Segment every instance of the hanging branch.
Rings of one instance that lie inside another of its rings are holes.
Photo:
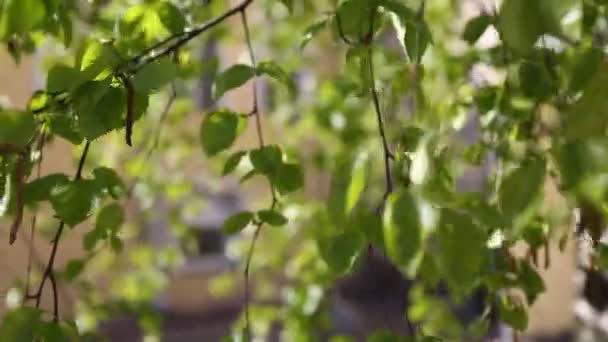
[[[46,282],[48,278],[52,283],[53,297],[53,309],[54,321],[57,321],[59,316],[58,299],[58,295],[56,283],[54,276],[54,264],[56,257],[61,236],[65,226],[65,221],[60,221],[57,231],[52,241],[52,249],[45,269],[37,291],[35,294],[26,299],[36,299],[36,308],[40,307],[43,291]],[[82,175],[82,171],[89,151],[90,141],[87,141],[79,161],[78,167],[74,179],[75,181],[81,179]]]
[[[245,331],[248,340],[251,335],[250,306],[251,299],[250,286],[250,270],[256,243],[259,237],[263,224],[262,220],[255,223],[255,230],[247,254],[243,274],[244,278],[245,324]],[[253,116],[256,124],[256,131],[260,148],[264,147],[264,142],[263,133],[261,125],[261,119],[258,106],[257,83],[257,76],[252,81],[252,108],[247,116]],[[250,60],[254,69],[257,67],[255,55],[251,40],[249,27],[245,7],[240,11],[240,15]],[[273,211],[278,203],[272,182],[269,181],[269,186],[272,197],[272,202],[270,208]]]

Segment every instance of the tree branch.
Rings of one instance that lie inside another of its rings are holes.
[[[40,307],[44,287],[47,279],[50,279],[53,284],[54,282],[54,264],[56,257],[61,236],[65,225],[65,221],[60,221],[58,229],[52,242],[52,250],[37,291],[36,294],[31,297],[36,299],[36,308]],[[79,180],[82,176],[82,171],[89,151],[90,141],[87,141],[79,161],[77,171],[73,180]],[[56,284],[52,285],[53,292],[54,314],[54,320],[58,320],[58,296]]]
[[[179,34],[171,36],[156,44],[148,48],[147,48],[138,55],[130,59],[126,65],[126,69],[130,72],[134,72],[143,66],[170,54],[201,34],[216,26],[232,16],[244,11],[255,0],[243,0],[240,4],[228,10],[221,15],[204,23],[198,27],[191,30],[183,32]]]

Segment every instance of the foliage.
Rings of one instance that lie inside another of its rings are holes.
[[[41,274],[39,286],[14,280],[24,295],[21,302],[6,315],[0,329],[2,340],[30,340],[61,341],[96,333],[96,323],[118,313],[135,313],[148,335],[160,335],[159,317],[151,302],[168,283],[167,272],[181,265],[186,251],[174,246],[162,248],[136,242],[137,226],[151,219],[155,197],[183,203],[202,178],[238,178],[244,192],[261,184],[267,190],[255,196],[271,203],[256,203],[224,220],[223,231],[231,236],[244,269],[246,309],[234,328],[234,341],[265,335],[272,320],[283,320],[285,341],[315,340],[316,333],[330,326],[328,299],[338,279],[360,266],[370,246],[385,253],[403,274],[417,281],[402,322],[418,327],[412,341],[457,340],[487,326],[488,314],[467,326],[455,319],[446,299],[431,294],[443,285],[455,302],[481,287],[487,289],[486,312],[497,310],[503,322],[522,332],[528,327],[528,308],[545,289],[536,255],[562,237],[572,209],[580,207],[588,234],[597,242],[605,224],[608,199],[608,118],[604,102],[608,79],[604,53],[607,42],[607,1],[538,0],[504,0],[498,8],[483,8],[463,23],[461,1],[389,0],[243,0],[231,8],[228,1],[127,1],[1,0],[0,38],[16,62],[37,50],[63,51],[46,55],[46,87],[32,94],[27,108],[3,108],[0,113],[0,214],[13,218],[11,237],[22,224],[23,211],[34,213],[46,204],[59,227],[51,233],[52,251]],[[35,172],[48,142],[61,138],[81,153],[75,176]],[[82,230],[85,256],[70,261],[61,271],[55,261],[63,236]],[[212,97],[222,105],[201,115],[194,113],[191,95],[201,77],[213,77]],[[66,282],[82,291],[74,321],[59,316],[57,284]],[[221,48],[241,46],[247,60],[196,60],[198,45],[217,44]],[[190,207],[169,208],[171,234],[187,242],[183,219]],[[490,170],[478,189],[464,188],[459,180],[467,170]],[[310,192],[316,175],[331,175],[331,187],[322,194]],[[234,102],[245,87],[253,88],[251,108],[243,112]],[[478,139],[472,142],[456,133],[469,124],[479,126]],[[557,188],[565,203],[561,208],[546,199],[545,188]],[[40,309],[44,289],[53,293],[53,314]],[[385,331],[371,335],[369,341],[402,341],[401,337]],[[511,250],[517,243],[530,249],[529,257],[515,257]],[[596,267],[605,268],[603,244],[597,244]],[[110,290],[95,286],[102,275],[113,278]],[[264,299],[281,299],[281,310],[257,303]],[[122,207],[134,203],[140,208],[135,221]],[[281,274],[293,281],[278,284]],[[254,133],[257,143],[247,140]]]

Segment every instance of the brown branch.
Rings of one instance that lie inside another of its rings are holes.
[[[126,92],[126,107],[125,130],[125,141],[128,146],[132,146],[132,134],[134,119],[134,105],[135,91],[132,83],[128,75],[122,74],[119,77],[124,85]]]
[[[245,267],[243,272],[244,280],[245,324],[246,340],[251,339],[251,331],[250,308],[251,297],[250,280],[250,272],[253,256],[258,238],[262,230],[263,222],[259,221],[255,223],[256,227],[247,254],[245,262]],[[263,133],[261,125],[261,117],[258,106],[257,81],[257,77],[252,80],[252,89],[253,93],[252,108],[247,116],[254,116],[256,127],[256,131],[260,148],[264,147],[264,142]],[[244,32],[245,40],[253,69],[257,67],[254,49],[251,41],[251,37],[245,7],[240,12],[241,20]],[[273,211],[279,202],[276,196],[274,186],[269,179],[269,186],[272,197],[272,202],[270,208]]]
[[[45,269],[37,291],[31,298],[36,300],[36,308],[40,307],[43,292],[46,281],[48,279],[53,283],[55,283],[54,278],[54,264],[56,257],[61,236],[65,226],[65,221],[60,221],[58,229],[52,242],[52,247],[50,256]],[[90,141],[87,141],[79,161],[78,167],[74,179],[77,180],[81,179],[84,165],[89,151]],[[58,294],[56,284],[52,286],[53,292],[54,314],[54,319],[58,321]]]
[[[254,0],[243,0],[240,4],[228,10],[221,15],[204,23],[198,27],[169,37],[151,47],[147,48],[138,55],[133,58],[125,65],[129,72],[134,72],[143,66],[170,54],[201,34],[216,26],[232,16],[244,11]]]
[[[372,48],[368,46],[368,61],[370,80],[371,82],[370,91],[372,98],[377,119],[378,126],[383,148],[384,160],[384,166],[386,186],[384,197],[385,200],[393,190],[393,186],[390,167],[390,160],[394,157],[390,151],[385,131],[379,98],[375,85],[375,75],[373,63],[373,57]]]

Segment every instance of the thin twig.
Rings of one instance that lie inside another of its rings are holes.
[[[386,198],[393,190],[393,186],[390,167],[390,160],[393,158],[389,148],[384,126],[383,118],[382,116],[379,98],[375,85],[375,75],[373,63],[373,57],[372,48],[368,46],[368,60],[369,72],[371,83],[370,91],[372,96],[374,107],[376,113],[380,137],[382,142],[384,158],[384,163],[386,187],[384,198]]]
[[[36,300],[36,308],[40,307],[44,287],[47,279],[54,277],[53,272],[54,272],[54,264],[58,249],[60,239],[66,223],[62,220],[60,223],[54,238],[52,241],[52,247],[48,262],[45,269],[37,291],[33,296]],[[74,180],[79,180],[82,176],[82,171],[89,151],[90,141],[87,141],[79,161],[78,167],[75,175]],[[53,290],[53,298],[54,308],[57,308],[54,312],[56,314],[55,319],[58,319],[58,295],[56,285],[52,286]]]
[[[144,65],[148,64],[170,54],[201,34],[218,25],[230,17],[243,11],[254,1],[252,0],[243,0],[240,4],[228,10],[221,15],[204,23],[200,26],[189,31],[183,32],[167,38],[151,47],[146,49],[141,53],[130,60],[126,65],[127,70],[130,72],[135,72]]]
[[[248,250],[245,262],[245,267],[243,273],[244,278],[245,324],[246,339],[249,340],[251,336],[250,303],[251,302],[250,273],[251,266],[256,244],[262,229],[263,224],[262,220],[255,223],[256,227]],[[261,122],[261,117],[258,106],[257,81],[257,77],[252,80],[252,109],[246,116],[254,116],[259,146],[261,148],[265,146]],[[257,67],[254,48],[253,47],[245,8],[243,8],[240,13],[246,43],[251,63],[253,68]],[[269,186],[272,197],[272,201],[270,209],[274,210],[278,202],[272,182],[269,179]]]

